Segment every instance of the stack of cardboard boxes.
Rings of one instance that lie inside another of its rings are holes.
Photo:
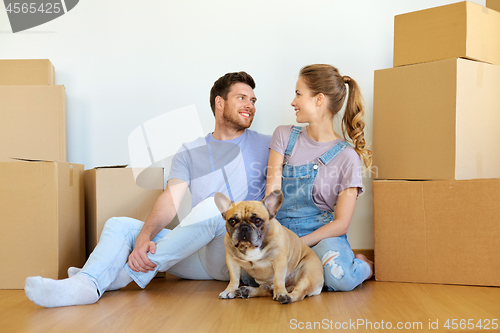
[[[1,60],[0,65],[0,210],[1,217],[0,250],[0,288],[5,289],[23,288],[25,276],[38,275],[57,279],[67,276],[66,271],[69,266],[81,266],[85,259],[84,208],[83,165],[68,163],[66,155],[66,107],[64,86],[55,85],[54,68],[49,60]],[[13,158],[30,159],[28,160],[14,160]]]
[[[23,289],[25,277],[38,275],[55,279],[66,278],[69,266],[82,267],[86,259],[85,230],[89,230],[87,252],[94,248],[105,220],[113,216],[128,216],[144,220],[162,191],[164,178],[162,168],[148,169],[140,172],[143,187],[136,184],[132,169],[110,168],[105,170],[95,169],[85,171],[87,188],[84,190],[84,165],[67,162],[66,135],[66,106],[64,86],[55,85],[55,69],[49,60],[0,60],[0,227],[0,289]],[[88,202],[85,206],[85,195]]]
[[[376,71],[374,91],[374,138],[373,153],[376,179],[373,184],[375,250],[375,276],[378,281],[388,281],[500,286],[500,258],[496,252],[500,235],[500,90],[500,12],[469,2],[462,2],[449,5],[395,16],[394,68]]]

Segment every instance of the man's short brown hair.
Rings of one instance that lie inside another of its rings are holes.
[[[211,89],[210,94],[210,105],[212,110],[215,116],[215,97],[220,96],[225,100],[226,100],[232,84],[240,82],[249,85],[253,89],[255,89],[255,83],[253,78],[247,73],[243,71],[238,72],[228,73],[221,77],[216,81]]]

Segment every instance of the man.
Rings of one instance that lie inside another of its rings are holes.
[[[253,90],[255,86],[253,78],[244,72],[226,74],[215,82],[210,94],[210,104],[216,120],[214,132],[183,146],[174,157],[166,188],[157,200],[145,223],[129,218],[112,218],[107,221],[98,244],[82,269],[72,268],[68,270],[69,279],[55,280],[38,277],[26,278],[25,291],[27,297],[37,305],[49,307],[90,304],[95,303],[105,291],[119,289],[134,281],[143,289],[159,271],[165,271],[180,277],[192,279],[210,279],[229,280],[225,259],[223,240],[225,233],[225,223],[214,203],[213,196],[217,191],[225,193],[234,201],[247,200],[261,200],[265,192],[265,170],[268,158],[268,148],[271,137],[248,130],[253,120],[256,100]],[[164,229],[175,217],[180,202],[188,186],[192,194],[192,212],[172,231]]]

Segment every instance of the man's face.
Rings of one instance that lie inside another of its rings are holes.
[[[225,125],[239,131],[250,127],[255,114],[255,106],[256,98],[252,88],[248,85],[244,83],[239,82],[231,85],[227,98],[224,102],[222,119],[224,124]]]

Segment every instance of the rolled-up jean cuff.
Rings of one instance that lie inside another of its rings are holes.
[[[127,265],[125,268],[127,273],[137,284],[140,288],[144,289],[147,285],[155,276],[156,275],[159,268],[159,267],[158,263],[157,265],[153,271],[148,271],[147,273],[139,272],[135,272]]]
[[[91,279],[91,280],[95,285],[97,288],[99,294],[99,298],[101,297],[106,290],[100,286],[99,282],[96,278],[89,274],[83,271],[80,271],[80,272],[76,274],[82,274],[86,276]]]

